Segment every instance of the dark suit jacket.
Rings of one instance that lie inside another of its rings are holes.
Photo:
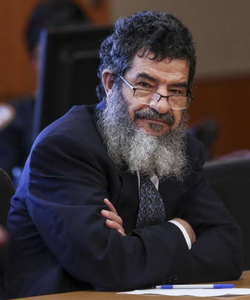
[[[166,208],[166,221],[176,217],[184,218],[191,224],[197,236],[197,240],[189,251],[181,231],[174,224],[167,222],[138,229],[135,229],[139,201],[137,176],[129,174],[126,167],[119,169],[109,157],[96,127],[95,106],[82,106],[73,108],[70,112],[43,131],[34,144],[26,164],[20,186],[12,200],[8,224],[10,239],[10,245],[7,263],[7,297],[12,298],[93,288],[99,290],[126,290],[150,287],[157,284],[171,283],[186,283],[237,279],[242,273],[242,250],[240,229],[223,205],[210,188],[204,177],[202,166],[204,159],[202,145],[188,134],[187,154],[189,162],[189,173],[183,183],[170,179],[160,184],[159,189]],[[123,237],[117,231],[109,229],[105,226],[105,220],[99,212],[108,207],[102,202],[105,197],[111,200],[124,222],[124,226],[127,236]]]

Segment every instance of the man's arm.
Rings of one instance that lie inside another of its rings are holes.
[[[200,157],[193,169],[193,175],[191,178],[190,190],[186,198],[185,211],[182,219],[178,218],[172,219],[179,222],[186,230],[193,245],[193,249],[190,251],[191,267],[190,272],[183,282],[198,282],[228,280],[238,278],[242,271],[243,260],[241,232],[239,227],[227,211],[222,203],[210,188],[204,176],[203,168],[204,156],[203,147],[200,145]],[[110,228],[116,229],[114,223],[112,226],[106,225]],[[196,148],[199,146],[196,141]]]
[[[241,275],[243,267],[243,251],[241,231],[240,227],[229,213],[223,204],[217,196],[212,190],[207,181],[204,174],[203,166],[205,159],[204,150],[202,144],[192,137],[189,136],[189,152],[195,159],[192,168],[192,172],[185,184],[190,187],[185,200],[185,210],[182,216],[192,227],[196,235],[196,241],[192,245],[190,252],[191,260],[191,265],[189,277],[189,282],[195,282],[216,281],[237,279]]]
[[[200,181],[198,186],[190,191],[186,204],[187,208],[184,217],[194,230],[196,234],[197,238],[190,251],[192,266],[190,270],[190,276],[193,282],[215,281],[226,280],[230,280],[241,275],[243,267],[243,250],[241,233],[241,229],[226,209],[222,202],[218,198],[211,189],[204,177],[203,170],[194,175],[200,177]]]
[[[190,265],[189,252],[180,230],[174,225],[170,223],[165,223],[135,230],[128,236],[123,236],[115,230],[108,229],[105,224],[105,218],[99,213],[108,206],[101,200],[109,197],[107,190],[108,186],[106,175],[97,163],[93,153],[77,140],[70,136],[56,134],[45,138],[35,147],[31,155],[30,168],[30,179],[27,204],[30,215],[38,231],[47,246],[65,270],[76,279],[90,283],[97,289],[110,290],[122,290],[148,287],[165,282],[170,277],[178,273],[180,278],[188,271]]]
[[[90,283],[97,289],[108,290],[122,290],[149,287],[156,284],[166,283],[169,278],[176,278],[176,282],[186,282],[193,279],[190,277],[193,258],[188,248],[181,232],[175,225],[168,222],[134,230],[128,236],[123,236],[115,230],[108,229],[105,224],[105,219],[100,212],[107,207],[103,200],[108,197],[108,183],[105,172],[96,161],[95,155],[76,139],[68,135],[55,134],[48,137],[38,143],[32,153],[30,165],[30,180],[27,205],[30,215],[45,243],[65,270],[76,279]],[[228,275],[232,277],[232,272]]]
[[[107,199],[104,199],[104,203],[107,204],[109,210],[102,210],[101,213],[106,219],[105,223],[108,228],[116,230],[123,236],[126,236],[125,229],[124,231],[123,224],[123,220],[119,216],[115,208],[111,202]],[[189,243],[194,243],[196,239],[196,235],[195,235],[194,231],[188,222],[182,219],[178,218],[173,218],[175,219],[171,220],[173,224],[180,224],[185,232],[189,239]]]

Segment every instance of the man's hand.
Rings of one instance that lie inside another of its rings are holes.
[[[196,241],[196,236],[194,231],[188,222],[182,219],[178,218],[174,218],[173,220],[179,222],[185,229],[187,233],[188,234],[192,244],[193,243]]]
[[[104,203],[108,205],[109,210],[103,210],[101,211],[101,215],[108,219],[106,221],[105,223],[108,228],[117,230],[122,236],[126,236],[123,226],[123,220],[119,217],[117,212],[115,208],[112,204],[108,199],[104,199]]]

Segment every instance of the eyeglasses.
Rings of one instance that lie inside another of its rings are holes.
[[[134,96],[143,104],[150,105],[151,103],[155,103],[159,102],[162,98],[165,98],[170,108],[174,110],[182,110],[187,109],[193,99],[192,95],[185,96],[179,95],[174,95],[164,96],[156,92],[153,92],[149,90],[139,88],[135,88],[130,82],[126,80],[123,76],[119,75],[119,76],[123,81],[126,85],[127,84],[130,89],[134,91]]]

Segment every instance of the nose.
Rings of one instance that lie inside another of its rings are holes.
[[[162,98],[158,101],[153,101],[153,100],[149,103],[149,107],[153,109],[159,113],[160,114],[165,114],[170,111],[170,108],[166,98]]]

